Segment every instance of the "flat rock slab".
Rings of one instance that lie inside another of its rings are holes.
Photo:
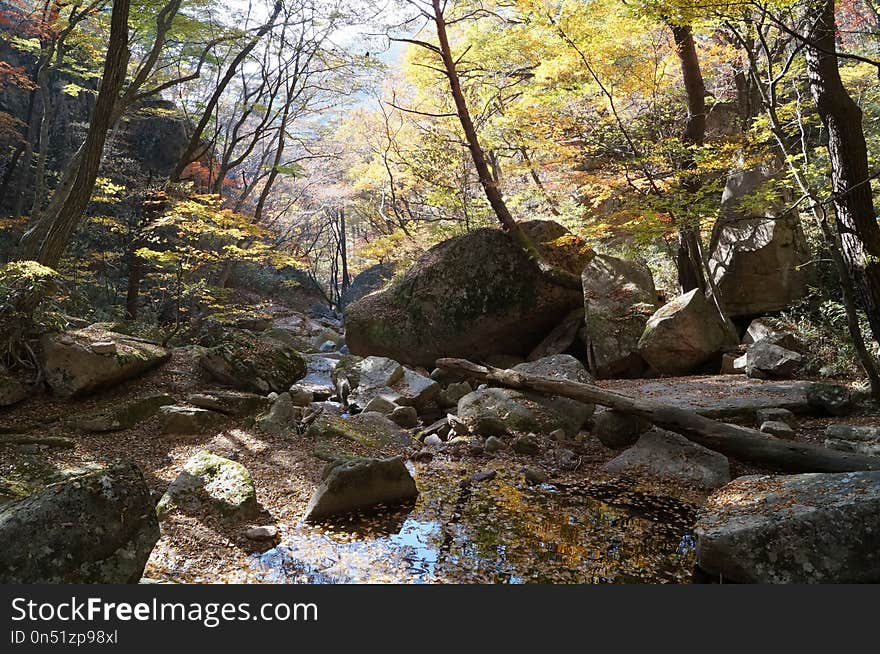
[[[880,581],[880,549],[877,544],[880,527],[880,471],[825,474],[816,473],[784,476],[748,476],[739,478],[710,497],[707,506],[700,514],[695,531],[697,538],[697,563],[706,572],[733,581],[748,583],[851,583]]]
[[[783,408],[795,413],[808,414],[811,410],[808,404],[806,394],[812,382],[804,381],[772,380],[760,380],[728,375],[718,375],[639,380],[617,380],[600,382],[601,386],[632,397],[689,410],[711,418],[729,419],[740,418],[753,420],[757,410],[767,408]]]

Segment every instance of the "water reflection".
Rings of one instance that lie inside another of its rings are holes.
[[[691,531],[694,520],[694,507],[672,500],[643,495],[612,484],[528,488],[500,477],[493,481],[461,489],[456,483],[421,479],[422,494],[412,512],[398,511],[352,519],[345,523],[314,527],[302,526],[289,533],[281,545],[250,560],[259,580],[278,583],[635,583],[682,582],[690,581],[695,544]]]

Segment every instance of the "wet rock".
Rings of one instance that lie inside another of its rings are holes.
[[[267,397],[253,393],[228,390],[214,390],[191,394],[187,398],[187,402],[193,406],[218,412],[227,415],[239,417],[251,415],[261,412],[269,407],[270,401]]]
[[[540,442],[535,434],[531,433],[530,434],[522,435],[516,438],[513,443],[513,449],[515,453],[524,455],[533,456],[539,454],[541,450],[541,446]]]
[[[746,354],[746,374],[750,377],[764,379],[785,379],[793,377],[802,364],[803,358],[800,354],[765,341],[761,341],[751,346]]]
[[[14,377],[0,364],[0,407],[13,405],[21,401],[27,397],[28,393],[27,388]]]
[[[186,512],[214,511],[223,517],[241,519],[255,515],[258,510],[255,487],[249,471],[240,463],[207,452],[201,451],[191,457],[185,464],[182,472],[170,485],[157,506],[158,515],[163,518],[175,509]]]
[[[852,403],[852,397],[850,392],[846,387],[828,383],[812,383],[806,391],[806,400],[810,408],[823,414],[829,414],[833,416],[845,415],[850,411]]]
[[[791,439],[795,436],[795,432],[789,424],[779,421],[766,421],[760,425],[760,430],[761,432],[770,434],[779,438]]]
[[[760,425],[768,421],[773,421],[782,422],[792,427],[795,422],[795,415],[789,410],[784,408],[774,407],[768,408],[761,408],[756,411],[756,422]]]
[[[695,531],[697,539],[697,564],[708,573],[732,581],[747,583],[838,583],[877,582],[880,578],[880,550],[876,547],[880,524],[880,471],[847,473],[741,477],[713,495],[700,515]]]
[[[604,446],[614,449],[628,447],[635,444],[641,435],[653,427],[649,421],[632,415],[609,409],[600,413],[595,417],[592,431]]]
[[[527,483],[531,485],[539,485],[545,483],[549,480],[549,476],[544,471],[534,467],[525,467],[523,470],[524,477]]]
[[[107,331],[97,324],[82,329],[44,336],[41,340],[41,363],[46,380],[55,395],[63,397],[81,396],[119,383],[138,376],[164,363],[171,356],[168,351],[153,343],[121,334]],[[101,353],[93,351],[92,344],[112,340],[116,345],[116,351],[111,353]]]
[[[583,339],[588,355],[588,364],[592,374],[601,378],[614,378],[638,376],[644,371],[645,363],[638,351],[638,344],[648,321],[657,308],[657,295],[650,270],[642,262],[628,261],[605,255],[596,255],[583,271],[584,304],[586,320]]]
[[[401,456],[384,459],[372,459],[360,458],[340,461],[333,465],[329,466],[320,485],[313,494],[305,513],[304,521],[317,521],[334,516],[371,508],[381,504],[388,505],[414,500],[418,495],[418,489]]]
[[[404,406],[402,407],[396,407],[389,416],[391,420],[401,427],[406,428],[414,428],[418,426],[418,415],[415,407],[409,406]]]
[[[285,341],[272,335],[272,331],[264,332],[258,335],[242,330],[229,330],[221,343],[205,352],[199,359],[199,364],[213,379],[222,384],[246,391],[265,394],[271,392],[284,393],[296,382],[303,378],[306,372],[306,364],[301,354]]]
[[[101,584],[137,583],[160,533],[150,492],[141,472],[134,464],[118,464],[52,484],[20,500],[0,507],[0,583]]]
[[[501,439],[494,436],[489,436],[486,440],[484,444],[484,452],[491,453],[503,450],[505,446],[503,441]]]
[[[197,407],[177,405],[165,405],[159,408],[162,434],[198,434],[213,428],[222,420],[222,415],[213,411]]]
[[[697,288],[665,304],[651,316],[638,343],[638,351],[648,364],[657,372],[670,375],[682,375],[692,372],[722,352],[725,348],[736,344],[733,336],[722,321],[714,307]]]
[[[430,249],[401,277],[382,290],[347,306],[345,319],[347,345],[356,354],[386,356],[408,364],[433,366],[437,358],[451,356],[479,360],[500,352],[524,355],[532,350],[554,326],[584,301],[581,292],[550,283],[535,264],[507,234],[499,229],[482,228],[446,241]],[[549,259],[578,276],[594,254],[586,245],[560,225],[549,221],[529,221],[520,225]]]
[[[81,418],[76,421],[76,427],[88,432],[108,432],[128,429],[153,416],[164,406],[173,404],[174,400],[171,396],[163,394],[146,396],[126,403],[117,407],[112,407],[107,410]]]
[[[703,488],[710,489],[718,488],[730,481],[730,469],[728,460],[725,456],[696,444],[675,433],[655,428],[640,437],[636,445],[601,467],[603,471],[615,474],[636,474],[643,472],[660,477],[672,478],[696,484]]]
[[[824,446],[833,449],[858,453],[870,456],[880,456],[880,427],[856,426],[837,424],[833,424],[826,427]]]

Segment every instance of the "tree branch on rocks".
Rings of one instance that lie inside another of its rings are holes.
[[[736,459],[788,472],[839,472],[863,470],[880,470],[880,458],[832,450],[810,443],[797,443],[776,438],[750,428],[716,421],[685,409],[656,404],[642,399],[636,399],[590,384],[540,377],[519,372],[478,365],[463,359],[444,358],[437,361],[436,366],[446,371],[511,388],[570,398],[586,403],[598,404],[625,413],[647,419],[655,425],[681,434],[693,442]]]

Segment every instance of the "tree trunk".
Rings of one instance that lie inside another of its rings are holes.
[[[558,285],[570,288],[582,289],[582,283],[579,276],[558,268],[546,261],[537,247],[520,228],[507,207],[499,187],[490,170],[486,155],[479,143],[475,126],[471,117],[458,75],[456,62],[453,56],[447,32],[447,25],[444,15],[445,2],[441,0],[432,0],[433,16],[439,43],[439,51],[456,109],[456,113],[465,135],[467,146],[486,197],[501,226],[537,265],[543,275]]]
[[[50,267],[56,267],[89,202],[101,161],[108,132],[112,124],[116,104],[126,76],[129,57],[128,42],[128,21],[130,9],[130,0],[113,0],[110,37],[100,88],[90,120],[88,132],[77,171],[67,200],[58,213],[52,217],[51,226],[41,244],[37,257],[38,262]]]
[[[814,0],[807,10],[809,25],[804,36],[806,43],[805,53],[809,83],[821,119],[826,131],[828,152],[831,163],[833,201],[844,258],[870,324],[875,340],[880,341],[880,262],[873,260],[880,256],[880,233],[873,204],[867,149],[862,122],[862,111],[847,91],[841,79],[836,52],[835,0]]]
[[[631,398],[593,385],[536,376],[513,371],[477,365],[462,359],[440,359],[435,363],[441,369],[511,388],[570,398],[587,403],[603,405],[612,409],[644,418],[656,425],[679,433],[696,443],[739,460],[789,472],[839,472],[861,470],[880,470],[880,458],[833,450],[818,445],[785,441],[746,427],[716,421],[684,409],[660,405],[646,400]]]
[[[706,120],[705,85],[703,80],[691,27],[670,24],[680,64],[687,102],[687,118],[681,138],[683,143],[688,146],[692,145],[701,146],[705,140]],[[703,293],[707,289],[701,253],[702,249],[699,244],[700,234],[699,224],[686,224],[679,224],[677,260],[678,280],[683,294],[698,287]],[[700,182],[696,175],[688,175],[683,182],[684,188],[695,193],[700,187]],[[696,163],[692,155],[689,154],[679,166],[685,171],[696,169]]]

